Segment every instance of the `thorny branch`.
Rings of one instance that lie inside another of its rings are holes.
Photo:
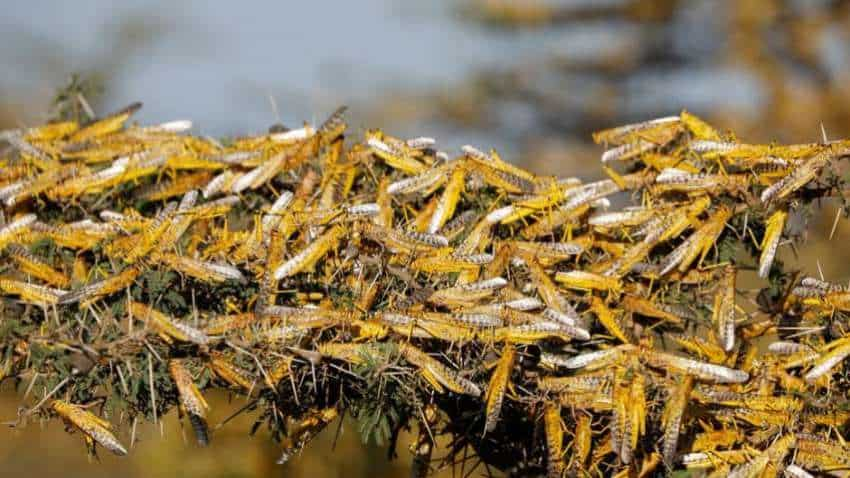
[[[786,271],[777,252],[798,241],[813,203],[836,196],[848,214],[840,163],[850,150],[846,140],[788,146],[741,143],[688,113],[597,132],[606,179],[592,182],[535,175],[469,145],[456,157],[439,150],[433,138],[398,139],[378,130],[367,131],[362,143],[346,139],[342,108],[321,125],[217,141],[183,134],[192,125],[184,120],[144,127],[127,122],[140,104],[98,119],[64,118],[39,127],[1,132],[7,147],[0,171],[0,195],[6,221],[0,228],[2,376],[25,386],[28,401],[37,381],[46,391],[27,412],[45,417],[56,415],[82,431],[92,452],[96,443],[120,455],[127,452],[111,422],[131,423],[131,445],[139,418],[155,421],[175,405],[189,419],[201,445],[210,439],[204,390],[222,387],[252,398],[238,413],[253,413],[282,446],[282,463],[305,446],[320,430],[347,413],[357,418],[362,436],[388,445],[392,456],[399,430],[416,426],[413,476],[425,476],[437,467],[482,464],[519,476],[595,474],[649,476],[670,470],[699,469],[737,476],[784,472],[797,476],[850,468],[850,453],[844,445],[847,424],[848,288]],[[737,290],[738,271],[753,268],[766,282],[758,291]],[[436,439],[449,436],[448,457],[432,459]],[[615,197],[631,204],[611,211]]]

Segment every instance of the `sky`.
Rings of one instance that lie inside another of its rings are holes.
[[[544,32],[505,34],[475,27],[457,17],[458,3],[443,0],[435,2],[395,2],[386,0],[285,2],[184,1],[180,2],[87,0],[72,2],[16,2],[6,7],[0,22],[0,66],[4,71],[0,86],[18,98],[47,98],[72,72],[94,69],[109,70],[111,79],[107,105],[117,108],[136,99],[145,102],[139,121],[165,121],[192,113],[204,134],[226,134],[247,125],[261,130],[277,118],[270,97],[284,123],[297,123],[331,111],[340,103],[370,102],[389,91],[451,88],[453,83],[478,67],[497,64],[506,58],[529,55],[544,42],[555,42]]]

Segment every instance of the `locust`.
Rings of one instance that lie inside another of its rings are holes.
[[[402,356],[408,361],[419,368],[423,378],[438,392],[442,392],[447,389],[455,393],[472,395],[477,397],[481,395],[481,390],[475,383],[462,377],[432,357],[413,346],[402,343],[399,346],[399,350]]]
[[[547,477],[554,478],[562,476],[565,468],[563,443],[564,437],[563,425],[561,417],[561,407],[553,403],[547,403],[544,408],[543,419],[543,423],[546,442],[547,460]]]
[[[689,400],[691,391],[693,387],[693,378],[689,375],[685,375],[681,379],[679,384],[671,391],[670,398],[664,410],[662,423],[664,427],[662,454],[662,458],[668,467],[672,467],[676,456],[677,447],[683,420]]]
[[[111,431],[111,426],[108,422],[79,406],[62,400],[55,400],[52,404],[52,408],[56,413],[70,424],[82,431],[86,435],[85,439],[90,452],[93,456],[95,443],[100,445],[117,455],[126,455],[127,451],[117,438]]]
[[[182,322],[178,321],[173,318],[146,305],[138,302],[131,302],[129,305],[129,311],[134,317],[146,322],[167,342],[175,340],[185,342],[189,342],[201,345],[208,343],[209,339],[207,335],[202,331]]]
[[[787,211],[781,209],[774,212],[768,219],[764,236],[761,245],[762,252],[759,261],[758,273],[760,277],[766,277],[769,273],[777,252],[778,247],[788,216]]]
[[[210,407],[195,384],[193,378],[183,362],[179,360],[171,360],[168,365],[169,370],[171,377],[175,384],[179,394],[181,407],[182,412],[187,414],[200,446],[207,446],[209,443],[208,427],[206,421],[206,417],[207,411]]]
[[[485,427],[485,432],[492,432],[495,428],[498,420],[501,407],[510,384],[510,380],[516,356],[516,351],[513,345],[507,343],[502,350],[502,354],[496,367],[493,373],[486,391],[485,398],[487,405]]]
[[[61,298],[68,294],[67,290],[57,289],[46,286],[19,281],[12,279],[0,277],[0,289],[6,294],[11,294],[19,296],[23,301],[44,306],[60,303]]]

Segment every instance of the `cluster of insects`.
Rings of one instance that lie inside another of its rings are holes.
[[[221,141],[183,134],[192,125],[184,120],[144,127],[129,122],[137,105],[88,123],[70,120],[0,133],[6,144],[0,165],[2,336],[0,374],[17,382],[33,402],[18,418],[58,416],[83,435],[92,453],[97,445],[122,455],[133,445],[137,420],[156,420],[176,405],[202,446],[215,439],[204,391],[218,387],[250,397],[241,412],[254,412],[282,447],[281,463],[293,456],[326,426],[352,414],[365,434],[394,445],[400,429],[415,428],[413,476],[425,476],[439,467],[456,466],[464,455],[517,476],[657,476],[673,470],[696,470],[712,476],[807,476],[850,471],[850,451],[843,439],[850,413],[845,372],[850,343],[845,327],[850,287],[784,272],[776,253],[795,238],[790,226],[809,202],[841,192],[831,173],[850,151],[850,142],[838,141],[786,146],[742,143],[687,112],[596,133],[605,179],[589,182],[536,175],[504,161],[497,153],[466,146],[454,155],[441,151],[432,138],[395,138],[379,130],[366,131],[362,142],[347,140],[342,108],[321,124],[292,129],[277,125],[264,134]],[[738,278],[749,271],[770,283],[754,295],[737,287]],[[437,436],[451,436],[447,458],[432,457]],[[126,422],[126,434],[111,426]]]

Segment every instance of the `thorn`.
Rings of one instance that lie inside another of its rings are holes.
[[[151,354],[147,354],[147,358],[149,375],[150,392],[151,406],[155,425],[158,423],[158,418],[156,406],[156,395],[154,383],[153,367],[153,363]]]
[[[834,220],[829,236],[829,240],[832,240],[838,224],[842,212],[842,208],[838,208],[836,212],[836,214]]]
[[[92,120],[96,118],[96,114],[82,93],[77,93],[77,98],[80,104],[85,111],[88,116]]]
[[[271,92],[269,92],[268,97],[271,107],[273,113],[276,121],[278,123],[282,123],[279,112],[278,106],[276,100]]]

